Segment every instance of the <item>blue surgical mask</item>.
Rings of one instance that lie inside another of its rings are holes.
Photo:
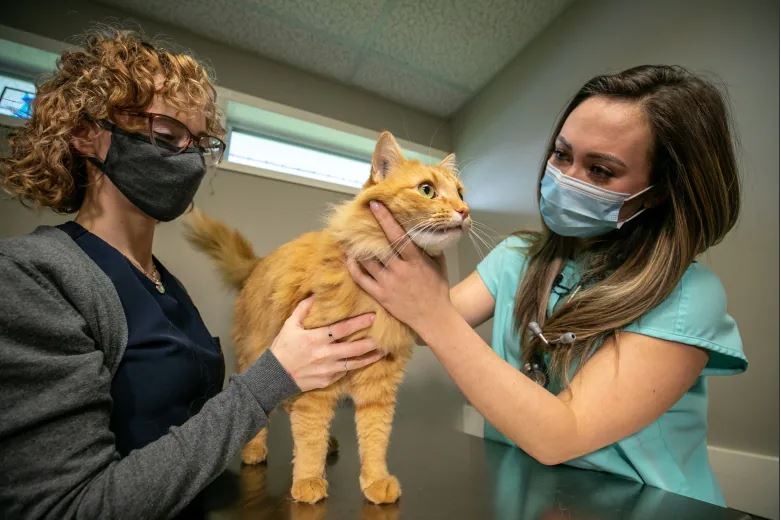
[[[546,226],[560,236],[584,238],[595,237],[622,227],[625,223],[636,217],[646,209],[641,209],[628,219],[619,222],[619,213],[624,204],[651,189],[652,185],[633,195],[606,190],[594,185],[565,175],[548,162],[541,184],[540,210]]]

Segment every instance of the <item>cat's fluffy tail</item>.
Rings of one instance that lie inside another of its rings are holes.
[[[211,257],[215,262],[225,282],[235,288],[240,288],[251,273],[253,269],[260,260],[255,254],[251,245],[239,232],[218,221],[211,219],[198,209],[194,209],[184,223],[186,229],[185,236],[190,243]]]

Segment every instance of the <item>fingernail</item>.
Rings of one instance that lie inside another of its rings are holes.
[[[373,200],[372,199],[369,203],[370,208],[373,209],[377,209],[379,208],[379,204],[377,201]]]
[[[374,322],[374,321],[376,317],[375,313],[370,313],[369,317],[370,321],[370,322]]]

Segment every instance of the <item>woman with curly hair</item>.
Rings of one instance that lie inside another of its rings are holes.
[[[156,222],[173,220],[189,207],[208,166],[217,165],[223,153],[222,128],[215,103],[216,94],[206,69],[191,56],[155,47],[133,33],[115,30],[89,33],[82,48],[62,54],[56,72],[39,87],[31,119],[11,140],[11,155],[1,161],[4,189],[26,203],[64,213],[77,213],[74,220],[55,227],[42,226],[29,235],[0,241],[0,454],[0,515],[4,518],[71,517],[156,518],[196,512],[188,505],[267,421],[267,415],[283,399],[301,391],[327,386],[345,374],[346,359],[355,370],[380,358],[371,340],[331,343],[371,324],[371,314],[307,331],[300,324],[312,301],[301,302],[268,351],[250,368],[223,387],[224,361],[217,338],[212,338],[182,284],[151,254]]]

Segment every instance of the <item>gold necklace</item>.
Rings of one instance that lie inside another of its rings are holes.
[[[144,268],[129,255],[125,253],[118,248],[114,246],[101,236],[99,235],[95,235],[113,247],[125,257],[136,268],[140,271],[154,284],[157,291],[161,294],[165,294],[165,288],[161,281],[161,277],[153,261],[152,264],[152,268],[151,272],[147,272]],[[78,216],[74,221],[90,233],[95,234],[90,227],[88,227],[87,223],[82,223],[78,222]]]
[[[153,262],[152,266],[152,270],[148,272],[136,262],[132,257],[126,256],[130,262],[150,280],[154,284],[157,291],[161,294],[165,294],[165,288],[161,280],[160,274]]]

